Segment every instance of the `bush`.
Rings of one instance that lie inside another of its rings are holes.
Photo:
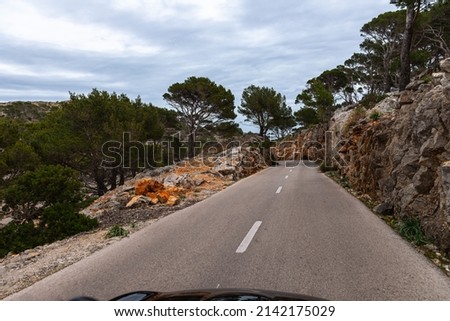
[[[45,240],[49,243],[66,238],[66,237],[94,229],[98,227],[98,221],[84,215],[77,213],[73,206],[68,204],[57,204],[44,210],[39,227],[43,235]]]
[[[58,203],[72,204],[76,204],[82,199],[80,190],[82,185],[78,178],[78,174],[73,170],[59,165],[47,165],[42,166],[35,170],[27,172],[22,175],[11,185],[6,188],[3,192],[3,197],[7,207],[13,209],[15,219],[19,221],[29,221],[38,217],[42,209]]]
[[[322,165],[321,163],[320,168],[321,172],[333,172],[337,170],[335,166],[328,166],[324,163],[326,162],[322,162]]]
[[[372,121],[376,121],[380,119],[382,115],[380,112],[374,111],[370,114],[370,118]]]
[[[106,236],[106,238],[121,237],[125,237],[130,233],[126,229],[118,225],[114,225],[116,226],[111,227],[108,232]]]
[[[44,244],[42,236],[32,222],[29,222],[21,224],[17,224],[13,222],[0,229],[0,258],[4,257],[10,252],[14,253],[18,253],[31,248],[35,247],[39,245]]]
[[[423,245],[429,243],[425,236],[421,226],[420,221],[416,218],[406,218],[398,223],[398,227],[400,235],[410,242],[418,246]]]
[[[30,221],[20,224],[16,222],[12,222],[0,230],[0,258],[6,256],[9,252],[16,253],[65,238],[76,234],[94,229],[98,226],[98,221],[78,213],[76,211],[72,205],[66,204],[57,204],[44,210],[41,220],[38,225]]]
[[[368,109],[374,108],[376,104],[386,98],[388,96],[385,94],[380,94],[372,93],[374,94],[369,94],[365,95],[363,99],[360,102],[361,105]]]

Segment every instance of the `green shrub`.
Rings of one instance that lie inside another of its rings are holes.
[[[0,258],[6,256],[10,252],[14,253],[18,253],[31,248],[35,247],[39,245],[44,244],[43,238],[38,229],[34,226],[33,222],[29,222],[21,224],[17,224],[13,222],[0,229]]]
[[[374,108],[376,104],[386,98],[388,96],[385,94],[381,94],[371,93],[373,94],[368,94],[364,96],[364,97],[360,102],[361,105],[368,109]]]
[[[20,176],[16,181],[4,190],[2,196],[8,208],[13,209],[15,219],[19,221],[29,221],[40,216],[42,209],[58,203],[65,203],[76,204],[82,199],[82,195],[80,191],[81,185],[78,175],[74,170],[60,165],[44,165],[33,171],[29,171]]]
[[[382,115],[381,113],[377,111],[373,111],[370,115],[370,118],[372,121],[376,121],[380,119]]]
[[[25,250],[66,238],[76,234],[94,229],[98,226],[98,221],[81,214],[77,213],[72,205],[64,204],[57,204],[44,210],[41,220],[37,226],[31,221],[23,223],[12,222],[0,230],[0,257],[4,257],[10,252],[15,253],[19,253]]]
[[[410,242],[418,246],[423,245],[429,243],[425,236],[419,220],[416,218],[407,218],[402,220],[398,223],[398,227],[400,235]]]
[[[99,224],[97,220],[78,213],[72,205],[68,204],[57,204],[44,210],[39,227],[45,239],[49,243],[63,239],[70,236],[97,228]]]
[[[118,225],[114,225],[114,226],[110,228],[106,236],[106,238],[121,237],[125,237],[130,233],[126,229]]]
[[[428,74],[424,76],[420,79],[426,83],[431,83],[433,81],[433,77],[430,75]]]
[[[332,172],[336,171],[336,167],[334,166],[328,166],[324,163],[326,162],[322,162],[320,166],[320,170],[325,173],[326,172]]]

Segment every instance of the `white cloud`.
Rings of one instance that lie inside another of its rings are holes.
[[[234,20],[238,14],[241,1],[239,0],[153,0],[113,0],[108,2],[117,10],[135,13],[148,19],[154,21],[162,21],[173,20],[173,23],[188,20],[192,23],[196,21],[203,21],[220,23]]]
[[[84,51],[104,54],[113,56],[118,55],[149,55],[158,53],[162,50],[157,46],[147,44],[134,36],[123,31],[111,29],[99,24],[81,24],[64,17],[54,17],[48,16],[38,10],[38,8],[29,3],[7,0],[2,6],[0,13],[0,33],[16,41],[23,41],[40,45],[44,45],[65,50]]]
[[[266,27],[262,27],[260,28],[244,29],[238,32],[237,30],[236,39],[241,45],[251,47],[264,47],[271,46],[277,43],[277,38],[278,40],[277,34],[272,28]]]
[[[19,89],[1,88],[0,86],[0,102],[6,102],[14,100],[33,100],[31,101],[40,100],[55,100],[55,98],[61,100],[67,100],[69,96],[67,92],[63,92],[56,90],[32,89]],[[7,99],[2,98],[7,96]]]
[[[11,76],[23,76],[27,77],[50,78],[54,78],[70,80],[83,80],[87,81],[92,80],[99,77],[91,73],[81,72],[81,71],[57,69],[39,66],[30,66],[18,64],[10,64],[0,63],[0,75]]]

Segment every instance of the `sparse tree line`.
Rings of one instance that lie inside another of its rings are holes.
[[[429,80],[428,72],[437,70],[440,60],[450,56],[450,4],[448,0],[433,1],[415,0],[401,0],[396,2],[399,10],[384,13],[373,19],[361,28],[362,43],[360,45],[360,52],[355,53],[341,65],[326,71],[308,81],[304,90],[297,97],[295,102],[302,106],[295,114],[296,119],[300,126],[305,127],[322,122],[326,122],[337,108],[358,102],[368,107],[372,106],[393,90],[404,90],[412,78],[422,75],[424,80]]]
[[[144,102],[138,97],[133,100],[124,95],[94,89],[88,95],[70,93],[70,99],[51,111],[41,121],[29,122],[8,118],[0,118],[0,195],[3,213],[12,212],[14,221],[0,231],[0,258],[10,251],[18,251],[94,228],[99,223],[78,213],[88,202],[86,195],[100,196],[124,183],[126,178],[139,172],[144,158],[146,166],[158,167],[196,154],[196,141],[210,137],[243,135],[242,131],[234,120],[236,116],[235,98],[231,91],[205,77],[189,77],[184,82],[171,85],[163,96],[172,109],[160,108]],[[301,128],[327,121],[337,108],[357,102],[369,105],[379,100],[394,87],[401,88],[406,78],[436,69],[439,59],[449,56],[450,30],[450,5],[448,1],[438,1],[430,6],[424,6],[424,1],[399,1],[400,10],[382,14],[364,25],[361,30],[363,41],[360,46],[361,51],[334,69],[325,71],[307,82],[305,89],[295,98],[301,109],[294,113],[283,95],[272,88],[252,85],[244,89],[237,111],[258,128],[260,136],[267,138],[270,133],[281,139],[290,134],[295,127]],[[405,65],[405,41],[410,41],[408,71],[401,70]],[[145,143],[147,148],[143,151],[136,147],[136,142]],[[116,158],[110,156],[119,154],[118,148],[129,151]],[[176,134],[181,131],[185,134],[187,142]],[[118,145],[104,145],[108,142],[118,142]],[[106,156],[109,166],[104,166]],[[412,27],[412,32],[408,28],[408,22]]]

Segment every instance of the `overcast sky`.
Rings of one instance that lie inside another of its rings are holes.
[[[231,90],[236,97],[235,104],[239,106],[243,89],[251,85],[272,87],[285,96],[294,110],[299,109],[293,102],[296,96],[304,87],[307,80],[342,63],[358,50],[362,39],[359,31],[362,25],[381,13],[396,9],[388,0],[302,0],[104,0],[0,0],[0,101],[30,100],[59,101],[68,99],[69,92],[88,93],[94,88],[126,94],[133,99],[140,95],[144,102],[167,108],[162,96],[171,84],[184,81],[188,76],[205,76]]]

